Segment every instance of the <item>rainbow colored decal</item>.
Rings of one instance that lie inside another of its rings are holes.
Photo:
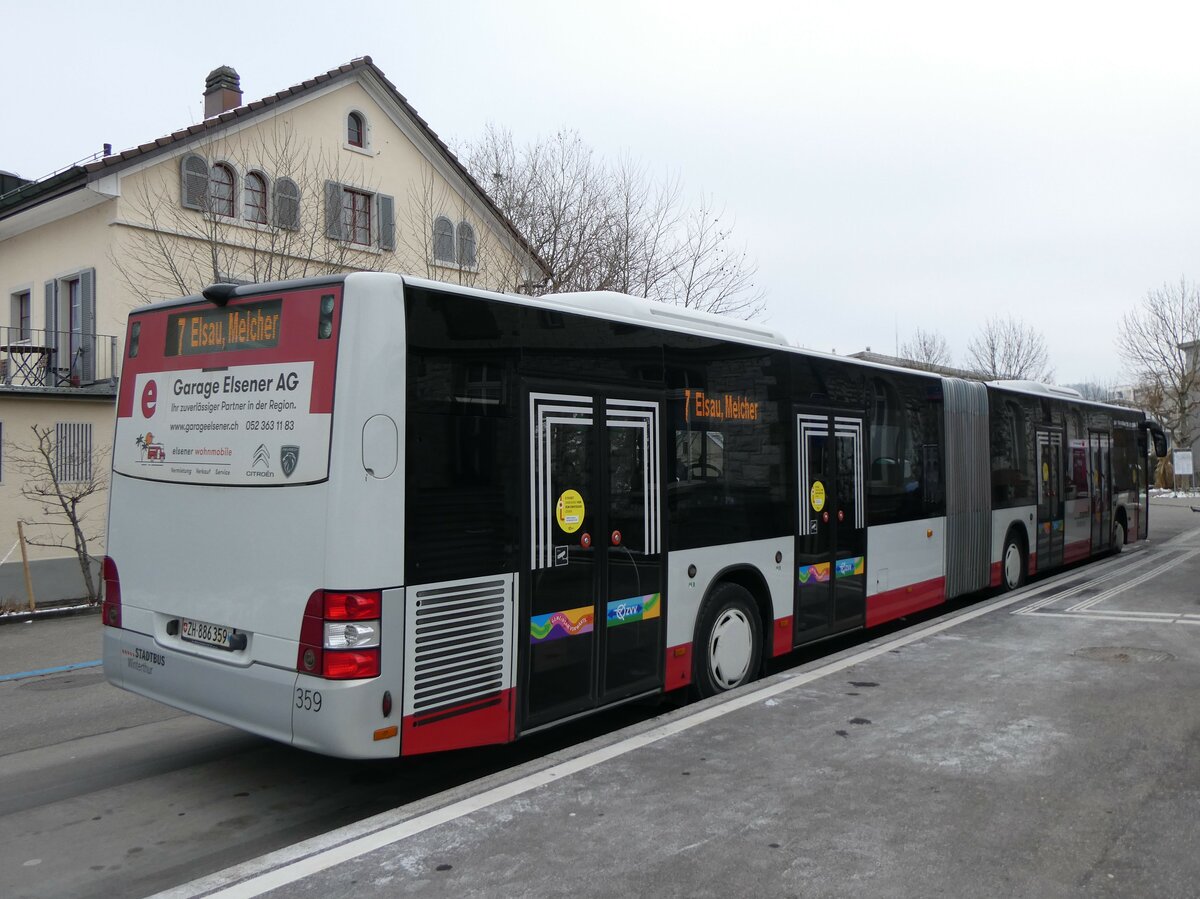
[[[850,576],[863,574],[865,570],[865,562],[864,557],[855,557],[851,558],[837,560],[836,565],[836,577],[839,578]]]
[[[827,562],[804,566],[800,566],[798,570],[798,577],[801,587],[819,583],[828,583],[830,576],[830,564]]]
[[[607,627],[613,627],[634,622],[659,618],[661,607],[660,602],[661,594],[656,593],[611,602],[607,603]]]
[[[535,644],[592,632],[594,623],[593,608],[589,606],[541,615],[532,616],[530,626],[531,644]]]

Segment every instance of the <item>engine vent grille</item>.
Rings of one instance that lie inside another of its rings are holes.
[[[507,579],[492,579],[415,589],[410,610],[408,646],[407,713],[420,715],[496,693],[508,685],[511,621],[511,582]]]

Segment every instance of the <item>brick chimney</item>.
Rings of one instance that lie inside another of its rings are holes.
[[[240,88],[240,78],[235,70],[228,66],[222,66],[209,73],[206,79],[204,118],[211,118],[242,105],[242,92]]]

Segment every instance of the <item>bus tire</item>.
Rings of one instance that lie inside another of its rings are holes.
[[[1118,515],[1114,522],[1112,538],[1112,549],[1114,553],[1120,553],[1126,541],[1126,525],[1123,516]]]
[[[703,604],[696,628],[693,679],[697,693],[703,698],[740,687],[757,678],[761,664],[762,641],[762,625],[754,602],[747,590],[737,584],[726,582],[717,586]]]
[[[1009,531],[1005,539],[1001,562],[1001,588],[1006,592],[1016,590],[1025,583],[1028,568],[1027,553],[1023,536],[1014,528]]]

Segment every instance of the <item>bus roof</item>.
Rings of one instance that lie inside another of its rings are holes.
[[[717,337],[737,343],[787,350],[794,353],[879,371],[894,372],[942,381],[946,376],[938,373],[819,351],[795,345],[780,331],[758,324],[615,292],[597,291],[532,296],[497,292],[396,273],[358,272],[283,281],[236,285],[229,293],[230,299],[338,284],[361,278],[400,278],[404,284],[430,290],[455,293],[476,298],[517,304],[708,337]],[[130,311],[134,315],[208,301],[202,294],[153,303]],[[996,385],[1011,389],[1001,382]]]

